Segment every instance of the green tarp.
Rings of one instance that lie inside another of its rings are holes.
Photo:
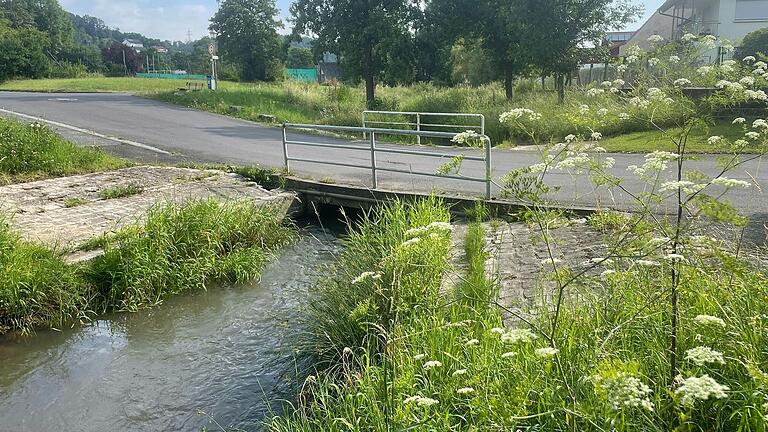
[[[172,79],[185,80],[205,80],[208,78],[204,75],[186,74],[160,73],[137,73],[135,77],[144,78]]]
[[[298,81],[313,82],[317,82],[318,77],[316,69],[312,68],[305,69],[287,69],[286,72],[289,79]]]

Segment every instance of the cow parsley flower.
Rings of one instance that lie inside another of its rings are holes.
[[[745,86],[751,86],[755,84],[755,80],[753,77],[749,76],[745,76],[739,80],[739,84],[740,83]]]
[[[684,42],[689,42],[693,41],[697,39],[697,36],[691,33],[686,33],[681,37],[681,41]]]
[[[516,108],[506,112],[502,113],[499,118],[501,123],[507,123],[512,120],[516,120],[520,119],[527,118],[531,120],[538,120],[542,118],[541,114],[532,110],[525,108]]]
[[[627,113],[623,112],[618,114],[619,119],[623,120],[627,120],[630,119],[631,116]]]
[[[761,135],[757,132],[751,131],[745,134],[745,137],[751,140],[757,140],[760,136]]]
[[[461,369],[457,370],[452,373],[452,377],[454,377],[464,375],[467,373],[467,369]]]
[[[401,247],[405,248],[416,245],[416,244],[420,243],[421,239],[422,238],[416,237],[402,243],[401,246]]]
[[[765,91],[761,90],[756,90],[756,91],[747,89],[749,90],[744,90],[744,96],[749,100],[751,100],[768,101],[768,95]]]
[[[741,180],[727,178],[725,177],[719,177],[711,181],[711,184],[721,186],[727,188],[748,188],[752,185],[749,182]]]
[[[639,58],[637,55],[630,55],[625,58],[626,63],[629,64],[635,63]]]
[[[659,43],[665,40],[664,39],[664,38],[656,33],[648,38],[648,41],[652,43]]]
[[[593,132],[591,135],[591,139],[595,141],[597,141],[601,140],[603,136],[602,135],[600,132]]]
[[[720,136],[712,136],[707,139],[708,144],[713,145],[718,143],[722,141],[722,137]]]
[[[617,79],[613,81],[613,85],[616,87],[622,87],[625,85],[625,81],[622,79]]]
[[[623,74],[627,69],[627,65],[623,64],[616,66],[617,73]]]
[[[653,152],[645,155],[646,162],[643,166],[643,170],[662,171],[667,168],[667,163],[671,161],[675,161],[681,156],[674,153],[663,151],[658,150]]]
[[[590,109],[589,105],[583,104],[582,103],[579,107],[579,111],[581,114],[585,114],[589,112],[590,110]]]
[[[586,93],[587,95],[593,97],[604,93],[605,92],[603,89],[599,88],[590,88],[592,89],[588,89]]]
[[[743,61],[750,64],[755,62],[756,60],[757,59],[753,56],[747,56],[743,58]]]
[[[754,63],[753,67],[761,69],[766,69],[768,68],[768,64],[767,63],[762,61],[757,61],[759,62]]]
[[[505,359],[511,358],[517,355],[517,353],[515,352],[506,352],[501,355],[501,356],[504,360]]]
[[[511,329],[507,331],[501,335],[501,341],[505,343],[513,344],[522,343],[527,343],[532,341],[538,338],[538,336],[528,329],[524,328],[517,329]]]
[[[677,254],[668,254],[663,257],[666,261],[677,262],[682,262],[686,261],[686,259],[683,255]]]
[[[418,354],[413,357],[413,359],[418,361],[422,360],[427,356],[424,354]]]
[[[477,345],[481,342],[477,339],[471,339],[464,343],[465,346],[472,346]]]
[[[659,191],[660,193],[671,192],[675,192],[679,190],[683,191],[685,193],[693,193],[697,192],[703,188],[703,185],[698,185],[692,182],[688,181],[669,181],[661,184]]]
[[[752,127],[752,128],[759,129],[768,129],[768,122],[764,119],[758,119],[753,122]]]
[[[673,64],[679,63],[680,61],[680,57],[675,55],[673,55],[669,57],[669,62]]]
[[[718,317],[713,316],[709,315],[698,315],[693,318],[693,322],[701,326],[717,326],[723,328],[727,327],[725,321]]]
[[[486,137],[475,131],[471,130],[467,130],[467,131],[459,133],[454,136],[451,141],[459,144],[466,145],[476,145],[481,142]]]
[[[539,357],[541,358],[548,359],[552,358],[559,353],[559,350],[555,348],[551,347],[546,347],[544,348],[540,348],[535,350],[535,354]]]
[[[466,387],[462,388],[459,388],[457,391],[458,394],[463,395],[470,394],[474,392],[475,391],[474,388],[470,387]]]
[[[714,67],[712,66],[707,66],[709,65],[705,66],[702,66],[697,69],[697,73],[703,76],[707,75],[708,74],[713,71]]]
[[[698,366],[704,366],[712,363],[721,364],[725,364],[725,362],[723,354],[708,347],[704,346],[699,346],[686,351],[685,359],[690,361]]]
[[[574,142],[577,138],[575,135],[571,134],[570,134],[565,137],[565,141],[568,143]]]
[[[612,409],[619,411],[627,407],[632,408],[640,407],[650,412],[654,411],[654,404],[649,400],[652,390],[637,377],[625,372],[618,372],[615,376],[605,377],[601,375],[594,376],[593,379],[600,389],[606,396],[609,403]]]
[[[728,387],[720,384],[715,380],[707,375],[699,377],[690,377],[684,380],[681,386],[674,392],[681,397],[681,404],[688,406],[692,406],[697,400],[704,401],[713,398],[721,399],[727,397],[726,393],[729,389]]]
[[[732,123],[733,124],[744,124],[746,120],[746,119],[742,117],[737,117],[739,118],[734,119]]]
[[[674,81],[673,84],[678,87],[684,87],[689,86],[691,85],[691,81],[687,79],[683,78],[681,78]]]
[[[610,81],[603,81],[601,84],[602,87],[609,88],[613,86],[613,83]]]
[[[640,266],[647,267],[657,267],[662,265],[657,261],[641,259],[635,262]]]
[[[611,269],[610,269],[603,271],[600,275],[600,277],[604,279],[611,275],[616,274],[616,271]]]
[[[431,360],[424,363],[423,367],[425,370],[429,370],[435,368],[441,367],[442,363],[439,361],[435,360]]]

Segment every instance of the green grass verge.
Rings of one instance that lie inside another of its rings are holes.
[[[332,367],[304,380],[296,410],[267,422],[269,431],[504,430],[570,431],[575,430],[649,431],[692,430],[731,431],[764,431],[768,397],[768,314],[768,280],[764,274],[710,245],[703,259],[682,269],[680,342],[680,383],[670,378],[667,357],[669,319],[664,294],[669,288],[668,264],[640,270],[616,265],[615,272],[602,277],[589,277],[569,291],[577,301],[566,301],[560,326],[550,341],[550,308],[530,307],[531,322],[504,329],[501,312],[489,303],[495,295],[490,282],[467,286],[482,278],[483,234],[481,227],[470,226],[465,243],[469,265],[464,286],[458,286],[455,293],[440,293],[440,277],[433,269],[445,270],[448,259],[448,238],[420,230],[418,243],[411,243],[405,229],[441,219],[441,206],[433,204],[416,209],[397,204],[353,234],[350,246],[321,292],[316,350]],[[701,386],[689,405],[681,388],[682,380],[706,376],[727,387],[721,396],[712,383]],[[687,350],[703,346],[723,353],[722,363],[716,360],[697,364]],[[558,275],[572,274],[564,267]],[[331,295],[322,295],[330,285]]]
[[[112,311],[133,311],[158,304],[170,296],[189,290],[204,289],[213,281],[241,283],[258,277],[265,262],[282,246],[293,240],[294,230],[282,222],[282,215],[248,201],[224,203],[210,200],[190,203],[181,206],[169,204],[156,207],[149,212],[145,223],[131,227],[93,241],[92,247],[103,247],[106,254],[87,264],[72,266],[65,264],[60,254],[45,247],[20,240],[5,224],[0,225],[0,334],[10,331],[29,333],[39,326],[60,326],[78,319],[86,320],[101,312]]]
[[[105,200],[110,199],[114,199],[128,197],[136,195],[142,193],[144,190],[144,188],[138,184],[130,183],[130,184],[114,186],[103,190],[100,193],[100,197]]]
[[[175,91],[186,86],[186,80],[168,80],[162,79],[140,78],[90,77],[86,78],[56,79],[22,80],[12,80],[0,84],[0,90],[47,92],[119,92],[148,93],[164,91]]]
[[[130,166],[129,162],[114,157],[97,148],[82,147],[63,139],[50,129],[37,123],[27,124],[12,120],[0,118],[0,184],[5,184],[29,181],[45,178],[109,170]]]
[[[646,152],[652,149],[663,150],[673,152],[677,151],[676,145],[672,141],[670,136],[675,138],[675,134],[679,134],[679,129],[672,128],[667,134],[657,131],[650,131],[634,132],[608,138],[600,143],[608,152],[624,152],[633,153]],[[719,121],[708,127],[697,127],[693,129],[686,146],[689,153],[730,153],[734,150],[724,144],[709,144],[706,139],[715,135],[725,138],[731,142],[744,138],[744,132],[740,126],[735,126],[729,121]],[[760,147],[747,147],[737,151],[744,152],[758,152]],[[755,119],[749,119],[750,124]]]

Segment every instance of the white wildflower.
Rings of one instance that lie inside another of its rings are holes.
[[[352,282],[353,285],[358,284],[368,279],[374,280],[378,280],[381,279],[381,274],[376,272],[365,272],[356,277]]]
[[[660,193],[671,192],[675,192],[679,190],[683,191],[685,193],[694,193],[699,191],[703,189],[704,185],[700,185],[689,181],[669,181],[661,184],[659,191]]]
[[[757,61],[759,62],[754,63],[753,67],[761,69],[768,69],[768,65],[767,63],[762,61]]]
[[[663,257],[666,261],[677,262],[685,262],[686,258],[682,255],[678,254],[668,254]]]
[[[713,71],[714,67],[712,66],[707,66],[709,65],[705,66],[702,66],[697,69],[697,73],[700,75],[704,76],[708,74]]]
[[[686,351],[685,359],[690,361],[698,366],[704,366],[708,364],[725,364],[725,362],[723,354],[708,347],[704,346],[699,346],[694,348],[693,348]]]
[[[722,137],[720,136],[710,136],[707,140],[708,144],[713,145],[718,143],[722,141]]]
[[[423,367],[426,371],[427,370],[443,366],[441,362],[436,360],[432,360],[424,363]]]
[[[477,339],[471,339],[464,343],[465,346],[472,346],[477,345],[481,342]]]
[[[697,36],[691,33],[686,33],[681,37],[681,41],[685,42],[689,42],[693,41],[697,39]]]
[[[424,397],[420,397],[416,402],[419,406],[428,407],[439,403],[440,402],[434,399]]]
[[[613,83],[610,81],[603,81],[601,84],[602,87],[609,88],[613,86]]]
[[[613,81],[613,85],[616,87],[622,87],[625,85],[625,81],[622,79],[617,79]]]
[[[746,63],[750,63],[750,64],[755,62],[756,58],[753,56],[747,56],[743,58],[743,61]]]
[[[507,123],[512,120],[516,120],[524,118],[527,118],[531,120],[537,120],[541,119],[542,115],[532,110],[525,108],[516,108],[506,112],[502,113],[499,119],[501,123]]]
[[[625,60],[627,64],[631,64],[637,61],[640,58],[636,55],[630,55],[626,57]]]
[[[589,96],[593,97],[604,93],[605,92],[603,89],[599,88],[592,88],[586,91],[587,96]]]
[[[648,65],[651,67],[653,67],[657,66],[660,61],[658,58],[649,58],[648,61]]]
[[[570,143],[576,140],[578,138],[575,136],[576,135],[570,134],[565,137],[565,141],[568,143]]]
[[[412,396],[407,398],[403,401],[404,406],[405,405],[406,405],[416,402],[420,399],[421,399],[421,396]]]
[[[452,377],[454,377],[464,375],[467,373],[467,369],[461,369],[457,370],[452,373]]]
[[[502,328],[497,327],[491,329],[490,332],[493,333],[501,335],[505,333],[506,331],[506,330]]]
[[[470,387],[465,387],[457,390],[457,393],[461,395],[464,395],[473,393],[475,391],[474,388]]]
[[[583,104],[582,103],[579,107],[579,111],[581,114],[585,114],[589,112],[590,110],[590,109],[589,105]]]
[[[718,317],[713,316],[709,315],[698,315],[692,319],[695,323],[701,326],[717,326],[723,328],[727,327],[725,321]]]
[[[642,259],[635,262],[640,266],[647,267],[657,267],[661,265],[658,261],[649,260]]]
[[[616,66],[616,68],[618,73],[623,74],[627,69],[627,65],[623,64]]]
[[[681,397],[681,404],[691,406],[698,400],[704,401],[713,398],[721,399],[727,397],[726,393],[729,389],[728,387],[720,384],[708,375],[704,375],[700,377],[690,377],[684,380],[681,386],[674,392]]]
[[[674,81],[673,84],[678,87],[684,87],[689,86],[691,85],[691,81],[687,79],[683,78],[681,78]]]
[[[751,86],[755,84],[755,78],[754,78],[750,76],[746,76],[739,80],[739,84],[740,83],[745,86]]]
[[[748,188],[752,185],[749,182],[741,180],[726,178],[728,177],[719,177],[711,181],[711,184],[721,186],[727,188]]]
[[[679,63],[680,61],[680,57],[675,55],[673,55],[669,57],[669,62],[673,64]]]
[[[517,353],[515,352],[506,352],[502,354],[501,357],[505,359],[511,358],[517,355]]]
[[[546,347],[544,348],[540,348],[535,350],[536,357],[537,356],[545,359],[549,359],[552,358],[559,353],[559,350],[555,348],[551,347]]]
[[[602,139],[602,134],[599,132],[593,132],[591,135],[591,139],[595,141],[598,141]]]
[[[745,137],[751,140],[757,140],[760,136],[761,135],[757,132],[751,131],[745,134]]]
[[[609,112],[609,110],[605,108],[602,108],[598,110],[597,113],[599,116],[606,116]]]
[[[420,243],[421,239],[419,237],[415,237],[402,243],[401,246],[405,248],[416,245],[416,244]]]
[[[761,90],[753,91],[755,90],[745,90],[744,92],[744,96],[749,100],[751,100],[768,101],[768,95],[765,91]]]
[[[594,381],[605,394],[609,403],[614,410],[619,411],[627,407],[632,408],[640,407],[649,411],[654,411],[654,404],[649,400],[652,390],[638,378],[630,374],[623,372],[619,372],[615,376],[605,377],[598,375],[593,377]]]
[[[600,277],[604,279],[611,275],[616,274],[616,271],[614,270],[609,269],[604,271],[603,271],[600,276]]]
[[[476,145],[483,140],[484,136],[477,132],[472,130],[467,130],[467,131],[459,133],[454,136],[451,141],[459,144],[468,145]]]
[[[513,344],[522,343],[527,343],[532,341],[538,338],[538,336],[528,329],[522,328],[517,329],[511,329],[507,331],[501,335],[501,341],[505,343]]]
[[[742,117],[737,117],[739,118],[734,119],[732,123],[733,124],[744,124],[746,120],[746,119]]]
[[[656,33],[648,38],[648,41],[652,43],[659,43],[665,40],[664,39],[664,38]]]
[[[752,127],[752,128],[759,129],[768,129],[768,122],[764,119],[758,119],[753,122]]]
[[[627,113],[623,112],[618,114],[619,119],[623,120],[627,120],[630,119],[631,116]]]
[[[413,357],[413,359],[418,361],[422,360],[427,356],[424,354],[418,354]]]

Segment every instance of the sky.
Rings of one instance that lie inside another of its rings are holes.
[[[59,0],[64,9],[79,15],[90,15],[102,19],[108,26],[119,29],[124,32],[138,32],[150,37],[166,40],[186,40],[188,31],[191,32],[191,38],[195,40],[208,34],[208,21],[216,9],[216,0]],[[645,4],[646,15],[636,23],[629,25],[626,30],[635,30],[659,7],[663,0],[631,0],[636,4]],[[289,28],[289,23],[285,21],[289,15],[289,7],[292,0],[277,0],[277,4],[286,27]]]

